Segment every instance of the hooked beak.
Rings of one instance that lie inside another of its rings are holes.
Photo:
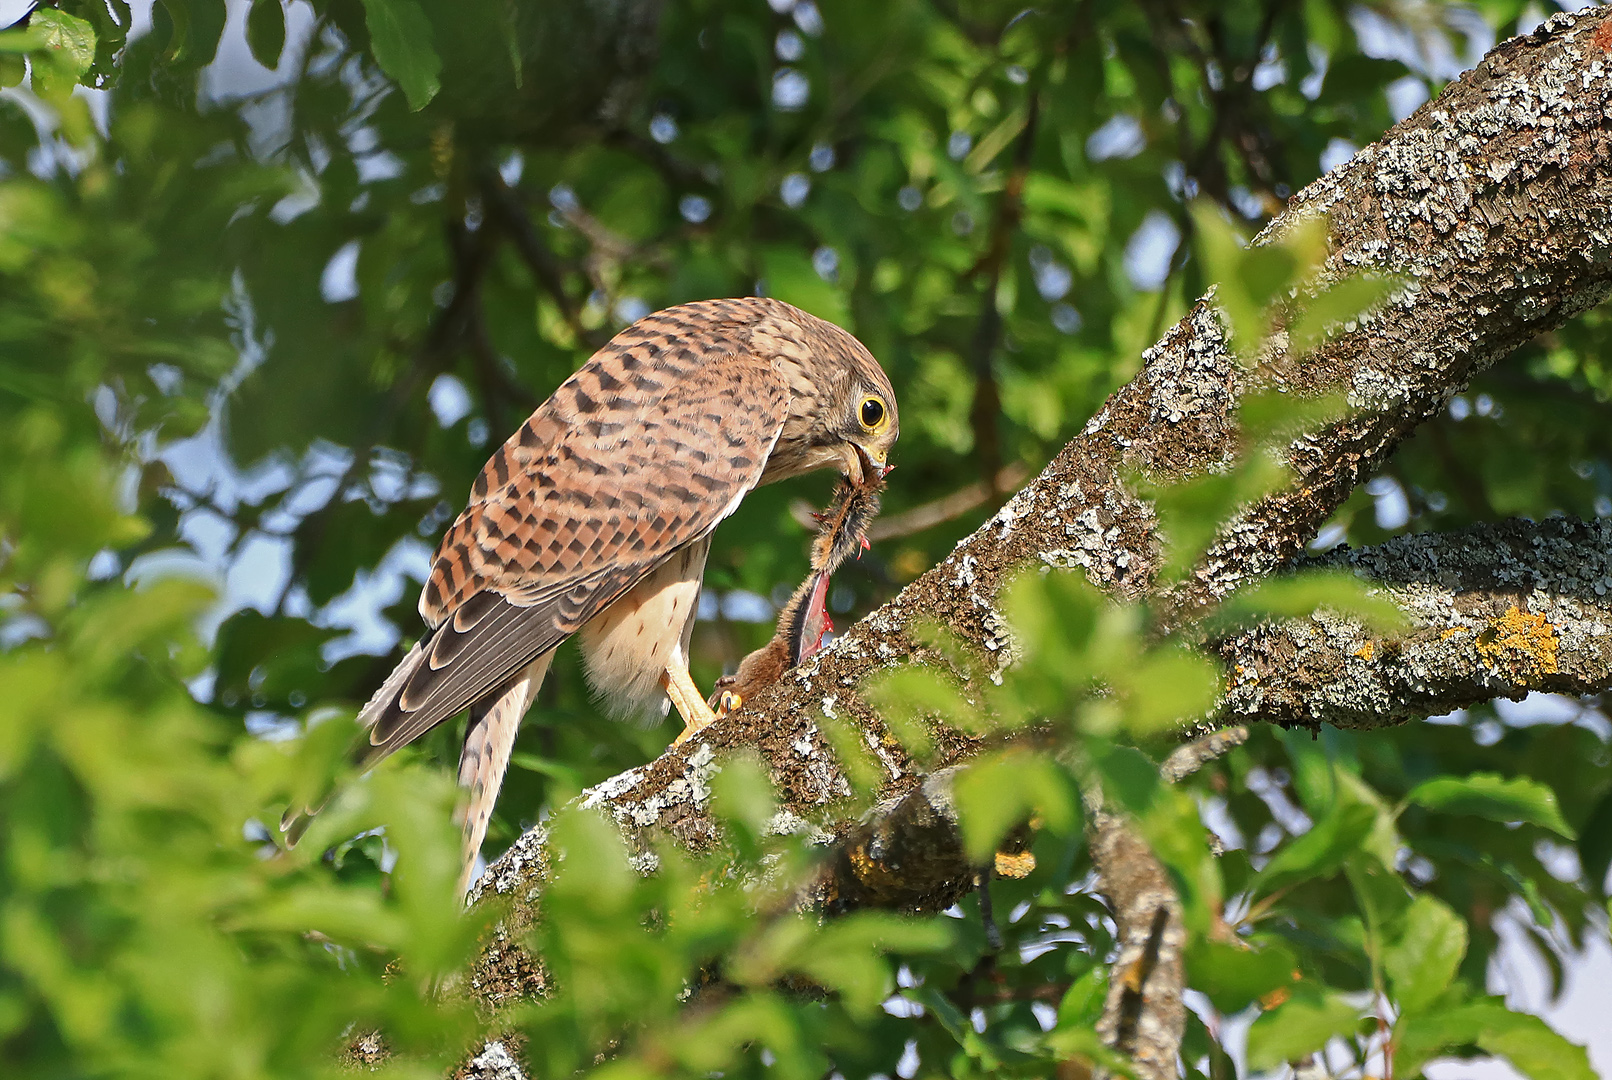
[[[870,477],[881,479],[893,468],[882,453],[876,456],[859,445],[851,444],[853,453],[847,456],[845,473],[852,482],[860,486]]]

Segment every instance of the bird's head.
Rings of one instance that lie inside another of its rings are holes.
[[[882,372],[876,368],[878,380],[868,379],[850,393],[835,411],[840,414],[839,434],[843,441],[840,472],[860,487],[870,477],[882,478],[889,468],[889,454],[899,434],[899,422],[894,394]]]
[[[767,301],[773,312],[758,323],[752,339],[753,346],[772,356],[776,367],[788,378],[791,395],[790,416],[768,463],[763,483],[831,466],[858,486],[889,471],[889,454],[899,435],[899,415],[894,389],[876,360],[854,336],[830,323],[778,301]]]

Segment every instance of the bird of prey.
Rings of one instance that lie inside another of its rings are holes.
[[[369,737],[363,764],[373,764],[468,707],[470,717],[458,777],[469,793],[463,819],[465,868],[460,885],[467,886],[522,718],[538,691],[557,645],[577,634],[589,682],[612,713],[638,717],[674,704],[686,724],[679,742],[715,719],[688,673],[688,648],[712,531],[756,486],[831,467],[858,486],[883,473],[900,424],[890,381],[865,347],[841,328],[772,298],[696,301],[649,315],[620,332],[556,390],[493,455],[475,481],[469,501],[440,544],[418,606],[428,629],[358,716]]]

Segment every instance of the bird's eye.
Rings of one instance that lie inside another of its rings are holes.
[[[886,411],[884,403],[877,396],[867,396],[862,401],[860,407],[860,420],[863,427],[871,431],[880,426],[886,418]]]

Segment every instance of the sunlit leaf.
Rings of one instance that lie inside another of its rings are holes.
[[[1216,613],[1210,621],[1218,633],[1269,618],[1307,618],[1323,608],[1333,614],[1359,620],[1373,633],[1388,634],[1404,627],[1407,618],[1397,605],[1346,571],[1312,570],[1297,575],[1265,579],[1233,595]]]
[[[1351,855],[1360,850],[1375,825],[1377,815],[1372,807],[1351,801],[1342,801],[1315,823],[1312,828],[1278,848],[1255,878],[1253,888],[1256,895],[1264,896],[1302,881],[1334,874]]]
[[[1301,316],[1289,326],[1291,346],[1297,351],[1307,350],[1360,317],[1402,285],[1398,280],[1391,278],[1353,276],[1338,282],[1317,296],[1306,297]]]
[[[33,39],[38,41],[41,46],[62,59],[76,78],[88,71],[95,55],[96,37],[92,25],[80,17],[52,8],[40,8],[31,15],[29,30]]]
[[[1396,1002],[1407,1014],[1425,1010],[1449,987],[1466,953],[1468,937],[1467,925],[1452,909],[1434,897],[1424,894],[1414,897],[1402,920],[1398,939],[1382,951],[1383,966],[1390,979]]]
[[[1361,1010],[1335,993],[1324,992],[1308,984],[1301,984],[1286,1002],[1258,1017],[1248,1031],[1247,1058],[1249,1070],[1262,1071],[1301,1059],[1322,1048],[1331,1038],[1351,1032],[1359,1020]]]
[[[773,786],[765,768],[753,753],[736,755],[724,761],[721,770],[712,781],[713,808],[717,815],[745,829],[751,837],[760,838],[776,810]]]
[[[976,759],[956,776],[952,784],[967,855],[972,863],[985,866],[1011,829],[1039,812],[1054,829],[1069,830],[1076,816],[1075,799],[1067,779],[1051,762],[1037,755],[1011,752]]]
[[[1456,1006],[1424,1016],[1407,1016],[1396,1027],[1396,1067],[1410,1073],[1418,1072],[1423,1064],[1443,1051],[1472,1045],[1507,1059],[1524,1075],[1540,1080],[1594,1080],[1596,1074],[1583,1047],[1569,1041],[1536,1016],[1509,1011],[1501,999],[1489,999]]]
[[[1294,981],[1297,976],[1299,961],[1293,952],[1279,940],[1267,936],[1257,941],[1240,941],[1236,943],[1200,939],[1194,940],[1187,953],[1186,964],[1192,986],[1205,994],[1223,1014],[1233,1014]]]
[[[417,0],[364,0],[366,19],[376,60],[384,71],[395,80],[403,90],[411,108],[418,110],[428,104],[438,91],[441,62],[433,46],[431,25]]]
[[[1562,817],[1555,794],[1547,785],[1522,777],[1506,777],[1490,773],[1479,773],[1464,777],[1441,777],[1421,783],[1406,796],[1406,801],[1442,813],[1471,815],[1501,822],[1525,822],[1545,828],[1571,840],[1576,834]]]

